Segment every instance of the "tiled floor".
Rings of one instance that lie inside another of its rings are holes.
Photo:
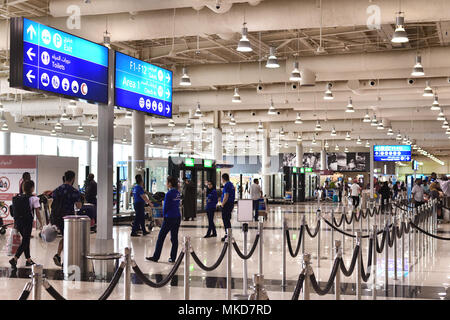
[[[450,247],[446,241],[429,241],[427,245],[435,250],[426,250],[425,254],[414,262],[412,270],[401,275],[401,240],[398,240],[398,280],[394,280],[393,249],[389,250],[389,291],[385,292],[384,277],[384,253],[377,255],[377,299],[450,299]],[[268,293],[270,299],[290,299],[297,279],[302,267],[301,252],[298,257],[292,258],[287,251],[287,287],[284,292],[281,287],[282,271],[282,224],[283,216],[288,220],[293,246],[297,244],[298,229],[304,214],[313,229],[316,223],[317,202],[294,205],[273,205],[264,226],[264,255],[263,272]],[[57,242],[46,244],[36,236],[31,240],[32,259],[44,266],[50,283],[64,296],[69,299],[97,299],[109,284],[99,281],[94,282],[84,281],[75,283],[61,280],[61,271],[54,265],[52,258],[56,249]],[[150,276],[153,280],[167,274],[173,266],[167,262],[170,248],[170,237],[167,236],[160,263],[147,262],[144,257],[153,253],[159,228],[155,228],[151,234],[145,237],[129,238],[130,226],[115,226],[113,234],[115,251],[122,252],[127,246],[132,248],[133,257],[143,272]],[[183,236],[190,236],[192,247],[203,262],[208,265],[215,262],[223,246],[220,241],[223,231],[220,214],[216,215],[219,237],[207,239],[203,238],[207,229],[207,221],[205,215],[199,215],[195,222],[182,222],[179,236],[181,249]],[[216,270],[207,272],[199,268],[191,258],[190,263],[191,287],[190,291],[191,299],[226,299],[226,258]],[[324,285],[329,276],[332,264],[331,229],[322,222],[320,237],[320,267],[317,266],[317,257],[318,237],[313,239],[306,237],[305,252],[312,254],[312,266],[317,279]],[[147,287],[132,273],[131,299],[183,299],[183,275],[184,269],[182,264],[177,272],[177,276],[165,287],[158,289]],[[3,250],[0,256],[0,299],[17,299],[25,284],[28,280],[29,270],[20,268],[17,274],[11,273],[8,262],[9,258]],[[232,293],[242,293],[242,277],[243,263],[233,249],[232,260]],[[347,279],[342,275],[343,288],[348,282],[341,299],[355,299],[355,273]],[[351,238],[346,237],[344,243],[344,258],[346,265],[350,263],[354,242]],[[248,261],[248,270],[249,280],[258,270],[258,249]],[[242,251],[243,243],[243,236],[240,225],[233,217],[233,235]],[[363,299],[372,299],[372,276],[367,284],[363,283]],[[123,299],[123,285],[122,280],[112,294],[110,299]],[[340,212],[342,208],[332,204],[324,204],[320,207],[327,218],[332,207]],[[257,224],[252,222],[248,234],[250,248],[257,231]],[[450,237],[450,225],[439,225],[439,235]],[[334,299],[334,294],[331,292],[325,296],[311,295],[311,299]],[[367,262],[367,240],[363,240],[363,261]],[[406,237],[405,246],[406,264],[405,268],[409,270],[408,255],[408,242]],[[0,249],[6,246],[6,236],[0,236]],[[342,235],[334,231],[334,239],[342,240]],[[91,234],[91,247],[95,242],[95,234]],[[346,225],[346,229],[350,234],[354,227]],[[44,291],[42,299],[50,299],[49,295]],[[367,221],[362,222],[363,233],[367,226]],[[374,222],[374,218],[369,219],[369,228]],[[356,222],[354,228],[358,231],[360,223]],[[25,262],[21,259],[18,266],[23,266]]]

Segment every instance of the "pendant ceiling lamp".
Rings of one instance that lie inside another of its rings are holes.
[[[301,74],[299,70],[299,62],[297,61],[294,62],[294,67],[291,73],[289,80],[293,82],[300,82],[301,80]]]
[[[300,113],[297,113],[296,120],[295,119],[295,124],[302,124],[303,122],[301,118],[301,117]]]
[[[233,103],[240,103],[242,102],[241,99],[239,92],[239,89],[237,88],[234,89],[234,94],[232,100]]]
[[[187,74],[187,70],[186,68],[182,68],[182,77],[181,77],[179,85],[182,86],[191,86],[191,83],[189,75]]]
[[[346,111],[344,112],[349,113],[354,113],[355,111],[353,107],[352,100],[352,99],[350,96],[348,103],[347,108],[346,106]]]
[[[252,50],[252,48],[250,42],[248,38],[248,30],[246,26],[246,25],[245,21],[243,24],[241,36],[241,39],[240,39],[236,50],[240,52],[251,52]]]
[[[423,97],[433,97],[434,95],[432,88],[430,86],[430,82],[428,81],[426,81],[426,86],[424,90]]]
[[[334,98],[333,94],[331,90],[331,85],[329,82],[327,85],[326,91],[325,91],[323,99],[326,100],[333,100]]]
[[[420,55],[417,55],[416,57],[416,61],[412,71],[411,76],[416,77],[420,77],[425,75],[424,69],[422,65],[422,60]]]
[[[270,47],[269,50],[269,55],[268,59],[266,63],[266,68],[279,68],[280,66],[278,63],[277,57],[276,57],[275,53],[275,49],[274,47]]]
[[[396,19],[396,27],[391,41],[394,43],[405,43],[409,42],[409,39],[404,27],[404,16],[402,16],[402,12],[398,12]]]

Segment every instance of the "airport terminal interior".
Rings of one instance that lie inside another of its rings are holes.
[[[439,300],[450,300],[450,1],[446,0],[6,0],[0,1],[0,300]]]

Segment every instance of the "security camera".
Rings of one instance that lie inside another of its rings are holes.
[[[298,84],[296,83],[292,83],[291,86],[292,91],[293,90],[297,90],[298,86]]]
[[[218,11],[221,7],[221,1],[220,0],[216,0],[216,5],[215,6]]]
[[[374,80],[369,80],[368,84],[370,84],[368,85],[372,87],[376,86],[376,81]]]
[[[330,90],[333,86],[333,83],[332,82],[328,82],[327,85],[328,88],[329,86]]]
[[[408,79],[407,82],[409,85],[414,85],[415,83],[415,79]]]
[[[256,116],[256,112],[252,111],[254,112],[251,112],[252,117],[253,116]]]

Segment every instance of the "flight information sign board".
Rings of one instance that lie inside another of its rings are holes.
[[[11,22],[11,66],[10,79],[11,87],[18,87],[26,90],[45,91],[72,99],[81,99],[91,102],[108,104],[108,48],[98,44],[33,21],[25,18],[14,18]]]
[[[172,118],[172,72],[151,64],[116,51],[115,58],[115,105],[121,107],[145,112],[154,115],[167,118]]]
[[[374,161],[386,161],[390,162],[395,161],[411,161],[411,156],[412,150],[410,145],[374,145]]]

